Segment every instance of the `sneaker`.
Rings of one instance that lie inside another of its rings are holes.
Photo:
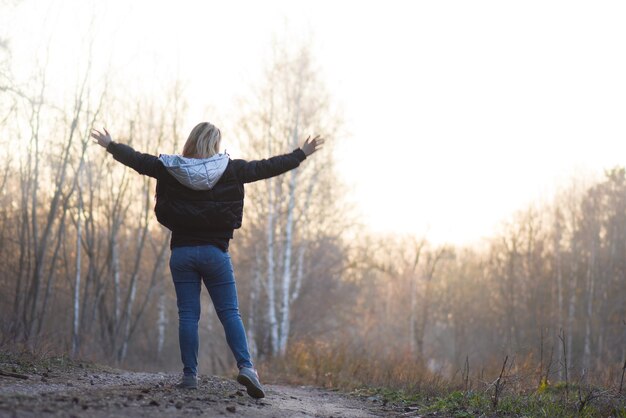
[[[181,382],[176,385],[176,388],[183,389],[197,389],[198,384],[196,375],[183,375]]]
[[[265,393],[261,384],[260,384],[257,372],[251,368],[245,367],[241,369],[237,378],[237,382],[245,386],[246,386],[248,395],[252,397],[257,399],[265,397]]]

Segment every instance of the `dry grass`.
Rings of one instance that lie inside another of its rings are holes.
[[[292,344],[284,358],[267,362],[261,366],[273,380],[297,384],[311,384],[328,388],[339,388],[347,390],[365,387],[383,387],[401,390],[419,392],[435,395],[454,386],[452,382],[446,379],[439,374],[431,372],[419,362],[407,355],[381,356],[362,347],[356,347],[345,344],[332,345],[328,343],[312,341],[301,341]]]
[[[605,377],[614,373],[598,373],[595,379],[590,376],[578,376],[567,383],[556,381],[556,367],[549,374],[548,379],[544,378],[546,372],[530,357],[518,360],[509,358],[505,365],[504,359],[468,376],[462,369],[449,378],[428,370],[419,359],[406,355],[382,355],[373,350],[338,343],[334,344],[311,341],[300,341],[292,345],[283,359],[275,359],[260,365],[265,380],[291,384],[305,384],[338,389],[354,393],[380,396],[386,402],[395,402],[419,406],[426,413],[445,413],[454,416],[526,416],[567,417],[571,416],[600,417],[616,416],[626,418],[626,393],[619,394],[619,380],[607,381]]]

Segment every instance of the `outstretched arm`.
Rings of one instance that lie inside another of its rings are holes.
[[[105,128],[103,133],[97,130],[93,129],[91,135],[95,142],[105,148],[116,160],[129,167],[141,174],[156,178],[160,163],[157,157],[152,155],[138,152],[128,145],[117,143],[113,141],[108,131]]]
[[[242,183],[248,183],[276,176],[284,173],[295,168],[310,155],[319,149],[324,142],[318,135],[312,141],[309,136],[302,146],[287,154],[276,156],[266,159],[250,161],[240,160],[233,160],[238,177]]]

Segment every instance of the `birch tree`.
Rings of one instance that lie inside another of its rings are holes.
[[[247,207],[254,207],[259,216],[253,215],[252,222],[259,222],[264,227],[256,227],[256,231],[264,231],[265,253],[256,260],[263,260],[263,289],[266,296],[266,317],[269,346],[268,354],[281,356],[286,353],[291,328],[292,310],[308,274],[304,261],[307,255],[307,241],[319,239],[320,232],[328,222],[320,218],[310,219],[306,216],[312,212],[314,206],[328,206],[327,213],[334,204],[333,197],[322,204],[315,195],[335,182],[332,158],[329,149],[333,147],[326,145],[326,150],[307,161],[300,167],[282,176],[269,179],[258,185],[250,185],[247,200],[252,201]],[[239,124],[243,148],[247,158],[263,158],[291,151],[299,146],[307,135],[319,133],[331,140],[339,132],[340,121],[333,115],[328,96],[313,63],[309,47],[304,47],[294,50],[288,50],[285,45],[275,44],[273,52],[273,60],[266,70],[264,83],[256,91],[256,101],[247,103]]]

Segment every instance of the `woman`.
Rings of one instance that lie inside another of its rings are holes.
[[[245,331],[238,308],[238,301],[233,269],[228,251],[229,240],[233,238],[233,230],[241,226],[244,200],[244,184],[276,176],[295,168],[310,155],[320,148],[324,141],[318,135],[313,140],[307,139],[302,146],[290,153],[256,161],[232,160],[227,153],[220,153],[221,131],[206,121],[195,126],[184,145],[182,155],[165,155],[155,156],[138,152],[126,145],[114,142],[106,129],[102,132],[94,129],[91,134],[95,142],[104,147],[118,161],[140,173],[157,179],[155,213],[158,221],[172,231],[170,246],[171,250],[170,267],[176,292],[179,317],[179,342],[183,367],[183,378],[177,387],[197,389],[198,322],[200,317],[200,303],[201,281],[205,283],[225,332],[227,342],[236,360],[239,371],[237,381],[246,386],[248,395],[261,399],[265,394],[250,357]]]

